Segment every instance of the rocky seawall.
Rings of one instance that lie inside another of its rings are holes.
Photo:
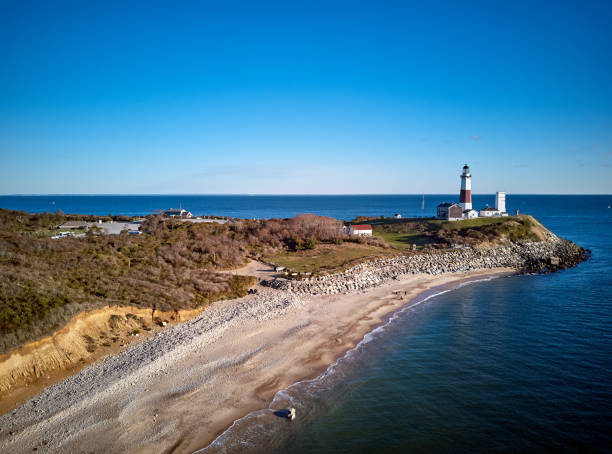
[[[401,275],[422,273],[436,275],[445,273],[500,268],[512,268],[521,273],[538,273],[551,272],[574,266],[586,259],[589,252],[570,241],[562,239],[556,239],[552,241],[530,242],[518,242],[506,247],[493,247],[486,249],[465,248],[442,253],[434,253],[406,256],[375,260],[357,265],[342,272],[300,280],[275,279],[263,281],[262,284],[275,289],[306,294],[330,294],[347,293],[375,287],[391,279],[396,279]]]

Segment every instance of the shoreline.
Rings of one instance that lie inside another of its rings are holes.
[[[193,452],[207,447],[237,420],[256,410],[268,408],[277,392],[301,381],[314,379],[323,373],[336,361],[358,345],[366,335],[385,323],[393,314],[432,289],[444,286],[455,287],[465,281],[502,274],[515,274],[515,270],[499,268],[439,275],[419,275],[405,276],[359,293],[313,296],[293,295],[288,292],[266,289],[260,296],[218,303],[193,319],[171,328],[119,354],[88,367],[78,374],[48,389],[7,415],[0,417],[0,445],[5,453],[37,448],[52,452],[78,449],[84,443],[97,446],[100,451],[121,451],[141,452],[174,448],[176,452]],[[399,297],[394,291],[408,292]]]
[[[279,396],[281,401],[288,400],[281,397],[293,388],[314,383],[324,378],[340,365],[341,361],[347,360],[351,354],[356,353],[362,346],[370,341],[372,336],[380,330],[384,330],[398,315],[405,311],[425,303],[431,299],[474,283],[485,282],[499,278],[517,275],[516,270],[505,272],[480,274],[440,285],[427,288],[410,299],[406,304],[399,307],[383,316],[378,324],[371,327],[372,329],[364,334],[360,341],[353,347],[343,352],[336,357],[333,362],[322,368],[315,375],[307,377],[275,392],[273,397],[268,407],[255,410],[242,416],[234,421],[226,429],[221,432],[207,445],[197,450],[192,454],[205,454],[209,452],[214,452],[218,448],[223,448],[223,452],[233,452],[231,446],[222,445],[227,439],[231,440],[233,430],[250,416],[267,417],[272,420],[279,417],[273,413],[279,410],[284,410],[283,405],[275,405]]]

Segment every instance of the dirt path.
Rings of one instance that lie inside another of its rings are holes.
[[[278,276],[278,273],[274,272],[274,267],[259,261],[251,260],[248,264],[243,267],[236,269],[232,270],[222,271],[221,272],[239,275],[245,275],[257,277],[259,279],[270,279]]]

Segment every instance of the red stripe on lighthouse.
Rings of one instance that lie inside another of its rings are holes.
[[[461,189],[460,192],[460,203],[471,203],[472,201],[471,194],[471,190],[467,190]]]

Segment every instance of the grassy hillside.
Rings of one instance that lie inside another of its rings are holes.
[[[358,218],[352,223],[367,223],[372,225],[374,238],[353,238],[340,244],[328,244],[301,251],[287,250],[265,256],[266,261],[288,268],[290,272],[303,273],[316,273],[336,271],[366,260],[400,254],[422,254],[435,249],[447,249],[459,246],[488,247],[495,245],[504,245],[516,241],[538,241],[555,236],[530,216],[486,218],[450,222],[433,219]]]
[[[443,249],[460,245],[467,246],[483,247],[495,244],[506,244],[510,242],[519,240],[538,241],[543,238],[542,232],[546,230],[530,216],[521,216],[517,217],[481,218],[451,222],[433,219],[379,219],[368,222],[373,226],[373,234],[383,239],[388,243],[400,249],[411,249],[415,244],[417,249],[432,248]]]

